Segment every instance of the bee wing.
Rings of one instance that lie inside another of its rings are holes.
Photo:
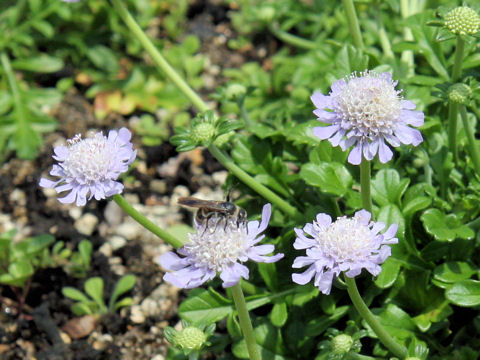
[[[217,201],[209,200],[204,200],[193,197],[181,197],[183,198],[179,198],[177,202],[181,205],[197,208],[204,208],[211,211],[225,211],[225,209],[220,206],[221,202]]]

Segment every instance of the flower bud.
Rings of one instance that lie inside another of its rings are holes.
[[[445,25],[453,34],[464,35],[472,35],[478,32],[480,25],[480,16],[472,9],[468,7],[464,6],[460,6],[455,8],[446,14],[445,19]]]
[[[228,100],[236,100],[241,97],[245,95],[247,90],[245,86],[241,84],[232,84],[228,86],[226,90],[225,95]]]
[[[207,122],[203,122],[196,125],[192,128],[191,137],[192,135],[192,140],[197,144],[207,145],[214,137],[216,133],[216,130],[213,124]]]
[[[449,100],[455,103],[466,104],[469,100],[472,94],[470,87],[465,84],[461,83],[457,83],[449,87],[448,92],[448,96]]]
[[[258,19],[266,23],[269,23],[274,19],[275,15],[275,9],[271,6],[265,6],[261,7],[258,13]]]
[[[332,348],[332,352],[336,354],[345,354],[350,351],[351,348],[354,342],[351,336],[345,334],[341,334],[334,337],[331,341]]]
[[[200,350],[205,343],[207,339],[207,337],[204,332],[197,328],[192,326],[188,326],[176,334],[175,339],[176,345],[183,349],[190,350]]]

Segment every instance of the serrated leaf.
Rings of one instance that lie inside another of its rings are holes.
[[[475,234],[472,229],[467,226],[460,223],[455,214],[451,214],[447,215],[437,209],[429,209],[423,213],[421,217],[425,230],[439,241],[452,241],[458,238],[468,240],[473,238]]]
[[[310,163],[303,165],[300,172],[300,176],[307,184],[318,187],[321,192],[328,193],[338,196],[343,196],[347,191],[351,189],[353,179],[346,167],[339,163],[333,162],[330,163],[324,162],[318,165]]]

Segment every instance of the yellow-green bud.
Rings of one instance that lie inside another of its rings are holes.
[[[458,84],[453,84],[448,90],[448,96],[449,100],[455,103],[466,104],[469,100],[472,94],[470,87],[465,84],[461,83],[456,83]]]
[[[332,352],[336,354],[346,354],[351,348],[354,342],[351,336],[345,334],[341,334],[334,337],[331,341],[332,348]]]
[[[212,140],[215,135],[216,131],[214,125],[210,123],[204,122],[198,124],[192,128],[191,132],[192,140],[197,144],[207,144]]]
[[[472,35],[478,32],[480,25],[480,16],[474,10],[470,8],[465,6],[455,8],[446,14],[445,19],[445,25],[453,34],[464,35]]]
[[[275,15],[275,9],[271,6],[264,6],[260,8],[258,15],[258,19],[266,23],[269,23],[274,19]]]
[[[193,350],[200,350],[205,343],[207,339],[207,337],[204,332],[199,329],[195,327],[189,326],[177,333],[175,337],[176,345],[184,349]]]
[[[247,90],[245,86],[241,84],[232,84],[227,87],[227,88],[225,92],[225,95],[228,100],[235,100],[245,95]]]

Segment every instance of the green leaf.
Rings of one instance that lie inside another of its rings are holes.
[[[75,300],[86,303],[91,301],[86,295],[77,289],[72,287],[63,287],[62,290],[62,294],[67,297],[72,299]]]
[[[384,289],[392,286],[397,278],[399,271],[401,266],[397,259],[390,257],[381,265],[382,270],[375,280],[375,284],[380,288]]]
[[[338,56],[336,58],[336,66],[338,78],[341,78],[348,74],[350,74],[355,71],[361,72],[368,68],[368,56],[358,49],[352,45],[348,44],[343,46],[341,50],[338,52]]]
[[[89,315],[93,315],[95,312],[96,305],[94,302],[90,301],[86,303],[81,302],[73,304],[71,308],[72,312],[77,316]]]
[[[341,306],[337,307],[331,315],[327,317],[321,317],[313,319],[305,325],[305,332],[309,337],[313,337],[317,336],[321,334],[342,317],[348,313],[349,306]]]
[[[19,59],[12,61],[12,67],[18,70],[30,71],[42,73],[49,73],[56,72],[60,70],[64,67],[63,61],[61,59],[44,54],[35,56],[24,59]]]
[[[24,287],[25,281],[29,278],[34,274],[34,270],[30,262],[23,260],[19,260],[12,263],[8,266],[8,273],[2,274],[0,277],[0,283],[13,286]]]
[[[103,309],[105,308],[105,304],[103,298],[103,294],[104,282],[102,278],[98,277],[92,277],[94,278],[90,278],[84,283],[85,292],[97,303],[99,307]]]
[[[438,266],[434,270],[434,279],[447,283],[453,283],[468,279],[477,272],[469,263],[463,262],[458,261],[456,262],[450,262],[444,263]]]
[[[410,179],[400,179],[400,175],[396,170],[390,169],[381,169],[376,175],[372,181],[372,198],[381,206],[389,204],[399,204],[402,196],[406,190],[410,182]]]
[[[117,311],[119,309],[123,307],[127,307],[131,305],[133,303],[133,299],[129,297],[126,297],[117,302],[115,304],[113,311]]]
[[[429,209],[423,213],[421,217],[425,230],[439,241],[452,241],[458,238],[468,240],[473,238],[475,234],[472,229],[467,226],[462,224],[457,218],[455,214],[446,215],[438,209]]]
[[[233,312],[233,303],[213,290],[195,289],[189,293],[189,297],[184,301],[181,304],[179,308],[179,314],[182,319],[187,321],[193,325],[208,324],[214,323],[224,318]]]
[[[118,297],[125,293],[129,291],[135,286],[136,278],[134,275],[128,274],[129,275],[125,275],[118,280],[115,286],[115,288],[111,296],[110,301],[109,307],[112,311],[112,309],[115,305],[116,301]]]
[[[379,317],[380,323],[384,326],[386,331],[390,334],[396,338],[401,339],[406,339],[414,335],[414,332],[416,328],[415,322],[412,319],[407,313],[397,306],[393,304],[388,304],[386,308],[379,311],[374,311]],[[369,330],[370,336],[376,337],[375,333],[371,329],[367,323],[366,325]]]
[[[50,235],[40,235],[33,238],[28,242],[28,246],[27,250],[28,254],[35,254],[41,251],[46,248],[55,241],[54,237]]]
[[[96,45],[90,48],[89,48],[86,54],[92,63],[98,68],[111,74],[116,74],[119,69],[118,61],[117,61],[115,53],[109,48],[105,46],[101,45]]]
[[[404,205],[402,211],[405,217],[413,216],[416,212],[420,211],[426,208],[431,205],[432,199],[424,196],[419,196],[421,197],[417,197],[410,199],[407,203],[406,201]]]
[[[470,307],[480,305],[480,281],[474,280],[464,280],[454,284],[452,287],[445,292],[445,297],[449,300],[454,304],[459,306]]]
[[[81,257],[83,264],[87,270],[90,266],[91,257],[92,249],[93,247],[91,242],[88,240],[84,239],[83,238],[78,245],[78,251]]]
[[[275,303],[271,312],[269,316],[270,320],[274,326],[278,327],[282,327],[286,322],[288,318],[288,314],[287,305],[285,302],[278,302],[280,303]]]
[[[286,354],[285,356],[286,351],[281,334],[280,330],[274,327],[272,324],[266,322],[255,327],[254,330],[255,339],[263,360],[280,360],[287,359]],[[237,358],[248,359],[249,357],[246,345],[244,340],[239,341],[233,347],[233,353]]]
[[[300,176],[307,184],[318,187],[320,191],[338,196],[343,196],[352,187],[353,179],[351,175],[344,165],[334,162],[329,163],[325,162],[317,165],[310,163],[303,165],[300,172]]]

